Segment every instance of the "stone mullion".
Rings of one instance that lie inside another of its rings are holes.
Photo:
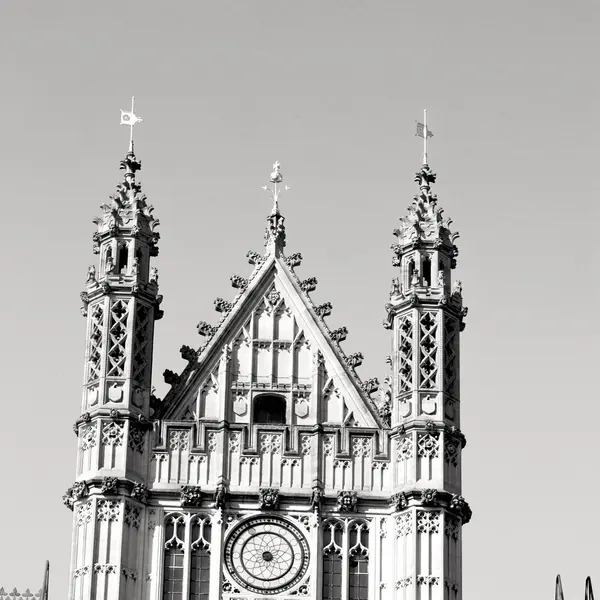
[[[320,598],[322,594],[323,578],[323,535],[321,518],[315,515],[318,520],[317,526],[312,528],[312,535],[309,535],[309,543],[312,542],[310,550],[313,557],[312,563],[309,567],[311,586],[310,597],[315,599]]]
[[[435,575],[439,575],[439,591],[437,595],[439,600],[445,600],[445,584],[448,572],[450,569],[448,564],[448,570],[446,564],[445,557],[448,552],[450,542],[450,538],[445,535],[446,517],[446,512],[441,509],[439,518],[440,518],[439,532],[440,540],[437,550],[439,554],[438,563],[440,565],[438,574],[432,573]]]
[[[125,349],[126,358],[123,373],[123,403],[129,409],[131,409],[132,403],[132,397],[133,391],[132,387],[134,339],[137,319],[137,306],[139,302],[136,298],[129,298],[127,302],[126,334]]]
[[[349,522],[348,518],[342,521],[344,527],[343,531],[342,546],[342,573],[341,600],[349,600],[349,535],[350,537]]]
[[[120,542],[117,546],[116,551],[116,556],[113,563],[117,565],[116,582],[117,593],[113,596],[121,600],[131,600],[126,597],[126,586],[123,585],[122,575],[123,563],[123,550],[128,541],[125,535],[125,524],[124,515],[125,505],[124,498],[120,497],[118,501],[119,503],[119,517],[114,523],[115,527],[118,531],[117,534],[120,538]],[[107,548],[110,557],[110,545],[107,543]],[[111,531],[110,539],[116,532]],[[111,555],[111,557],[111,563],[113,560]]]
[[[410,575],[411,579],[412,593],[407,594],[407,600],[420,600],[420,594],[418,591],[418,587],[417,578],[420,564],[419,549],[419,533],[417,529],[417,510],[413,508],[410,512],[411,514],[411,529],[412,533],[411,546],[410,550],[413,558],[412,571]]]
[[[211,520],[211,541],[210,570],[209,597],[217,599],[221,596],[221,590],[222,572],[221,574],[223,551],[224,539],[225,533],[223,525],[223,515],[219,508]]]
[[[182,598],[189,598],[191,559],[191,525],[192,515],[189,513],[184,513],[185,522],[184,539],[184,549],[183,572],[183,577]]]
[[[151,577],[151,582],[150,590],[147,596],[151,600],[160,600],[164,582],[165,533],[166,529],[166,511],[159,509],[157,511],[157,525],[160,524],[155,546],[156,552],[154,565],[149,565],[149,574],[156,573],[155,577]]]
[[[417,411],[419,404],[419,396],[421,388],[421,362],[422,358],[421,339],[421,325],[420,321],[423,313],[418,307],[412,310],[413,318],[413,388],[411,401],[413,405],[413,412],[411,416],[414,419],[417,415]]]
[[[391,386],[392,418],[392,425],[400,421],[398,397],[400,388],[400,342],[400,325],[401,315],[395,314],[393,321],[391,363],[392,377]]]
[[[276,354],[275,339],[275,306],[271,305],[270,317],[271,321],[271,337],[270,341],[271,361],[271,377],[270,375],[271,386],[275,386],[276,382],[276,375],[275,371],[276,361],[275,352]],[[289,401],[286,404],[287,412],[286,416],[289,420]]]
[[[445,349],[444,345],[445,339],[445,333],[444,329],[445,323],[445,311],[441,309],[436,312],[437,333],[436,337],[438,348],[437,357],[438,371],[436,379],[437,385],[437,403],[436,412],[443,421],[444,417],[445,387]]]
[[[311,436],[311,449],[310,453],[311,471],[313,474],[312,487],[318,486],[322,487],[325,477],[324,469],[325,461],[321,450],[323,446],[323,431],[319,431]],[[322,415],[318,413],[322,405],[323,383],[323,370],[319,358],[319,351],[316,350],[314,358],[315,369],[313,375],[313,388],[311,391],[312,403],[312,408],[316,413],[316,418],[317,422],[322,422]],[[322,547],[318,546],[319,550]]]

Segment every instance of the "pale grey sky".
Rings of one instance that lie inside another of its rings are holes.
[[[282,200],[290,251],[305,255],[299,275],[319,279],[314,301],[334,303],[331,325],[349,327],[346,351],[366,354],[361,376],[383,378],[390,334],[381,327],[392,275],[392,231],[415,192],[413,178],[422,154],[414,123],[427,107],[431,130],[430,163],[439,178],[434,190],[461,236],[458,270],[470,311],[462,341],[462,428],[468,439],[463,461],[463,490],[475,513],[464,531],[464,599],[552,598],[554,576],[561,572],[568,599],[581,597],[587,573],[600,585],[598,497],[598,326],[597,175],[599,8],[595,0],[411,1],[126,1],[4,0],[0,9],[1,78],[0,193],[4,226],[0,237],[3,401],[0,429],[1,514],[0,587],[39,588],[45,558],[51,558],[51,598],[66,598],[72,515],[60,498],[75,476],[76,443],[71,425],[79,414],[85,332],[79,298],[92,255],[92,219],[120,179],[118,163],[127,150],[127,130],[117,124],[133,93],[144,123],[137,128],[136,150],[144,165],[140,180],[162,223],[159,265],[165,317],[156,327],[155,382],[161,393],[163,369],[181,370],[180,345],[200,343],[194,325],[201,319],[214,321],[213,298],[233,296],[228,277],[251,272],[244,255],[248,249],[260,250],[269,197],[261,191],[276,158],[292,190]]]

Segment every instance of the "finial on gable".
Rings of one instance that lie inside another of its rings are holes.
[[[270,181],[272,188],[266,185],[261,188],[269,192],[273,200],[273,207],[271,212],[267,219],[267,226],[265,234],[265,239],[266,253],[269,254],[273,252],[280,253],[285,246],[285,231],[284,222],[285,218],[280,214],[278,202],[281,192],[289,190],[289,186],[280,187],[283,181],[283,176],[280,170],[280,164],[278,160],[273,163],[273,171],[270,176]]]

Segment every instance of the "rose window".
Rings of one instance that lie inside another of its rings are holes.
[[[305,574],[308,567],[308,545],[302,533],[293,525],[284,520],[271,517],[258,517],[245,522],[232,532],[226,543],[225,550],[226,563],[229,573],[236,582],[251,591],[269,594],[273,594],[292,588]]]

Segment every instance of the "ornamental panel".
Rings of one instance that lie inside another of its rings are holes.
[[[125,349],[127,337],[128,302],[124,300],[116,300],[111,308],[108,342],[108,357],[109,361],[108,368],[108,376],[123,376],[124,374],[126,359],[126,354]]]
[[[225,543],[225,559],[228,572],[234,581],[243,588],[258,594],[273,595],[289,590],[305,576],[309,563],[309,548],[305,537],[297,527],[282,519],[267,516],[249,519],[233,530]]]
[[[436,387],[436,380],[438,369],[438,359],[437,326],[436,313],[428,311],[422,314],[419,322],[420,326],[420,359],[419,363],[420,379],[420,387],[426,389],[432,389]]]

